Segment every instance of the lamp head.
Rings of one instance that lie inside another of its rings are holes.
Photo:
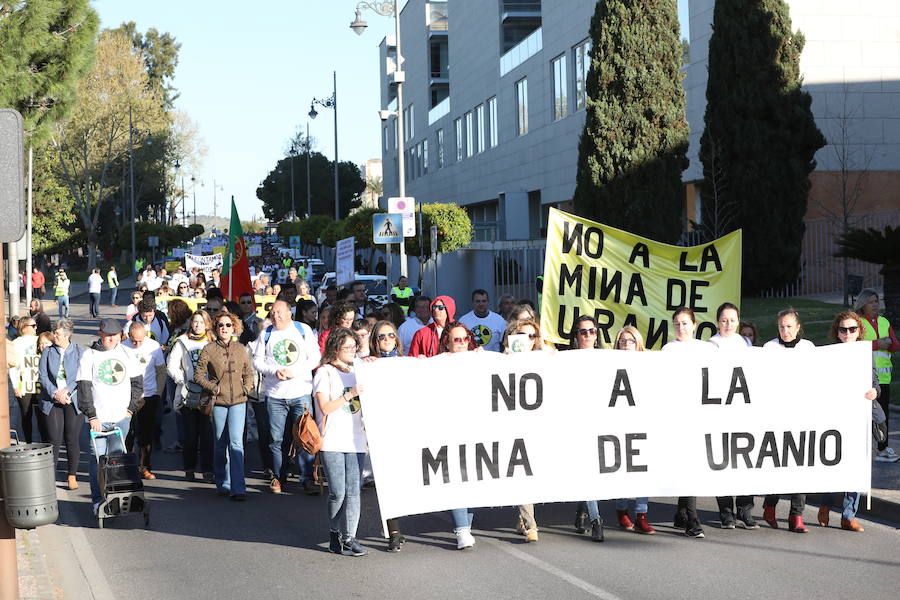
[[[318,114],[314,107],[315,106],[311,104],[310,110],[308,114],[311,119],[315,119],[316,118]]]
[[[365,31],[367,27],[366,21],[362,19],[361,11],[358,8],[355,12],[355,17],[354,21],[350,24],[350,28],[358,35],[362,35]]]

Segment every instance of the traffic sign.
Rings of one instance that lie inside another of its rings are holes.
[[[402,227],[403,233],[403,237],[415,237],[416,233],[415,213],[416,209],[415,197],[390,197],[388,200],[388,212],[392,214],[401,214],[403,221]]]
[[[157,236],[148,236],[148,246],[152,248],[159,247],[159,237]]]
[[[373,243],[380,244],[398,244],[403,242],[402,227],[403,227],[401,214],[390,214],[378,213],[373,215]]]
[[[301,246],[301,237],[299,236],[289,236],[289,247],[294,248],[300,248]]]

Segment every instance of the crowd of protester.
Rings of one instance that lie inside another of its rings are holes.
[[[265,319],[258,316],[253,295],[227,302],[218,286],[220,273],[189,272],[180,267],[173,273],[148,268],[120,319],[101,318],[97,341],[88,349],[72,343],[73,321],[63,316],[51,324],[37,297],[7,343],[11,395],[25,440],[34,440],[32,421],[37,421],[39,438],[51,442],[57,459],[64,442],[69,456],[79,456],[79,433],[86,421],[93,431],[117,427],[128,433],[126,448],[137,451],[142,478],[155,479],[152,461],[165,411],[174,411],[178,442],[167,450],[180,452],[185,479],[213,483],[220,494],[237,502],[246,500],[244,447],[249,432],[255,429],[265,485],[272,494],[283,493],[293,473],[306,494],[319,495],[319,466],[327,479],[327,513],[331,552],[359,557],[367,551],[355,538],[360,516],[360,490],[372,480],[360,397],[353,362],[408,356],[439,360],[459,352],[586,351],[604,348],[597,320],[585,314],[574,320],[567,345],[553,346],[542,338],[538,310],[532,302],[503,295],[491,311],[488,292],[480,288],[471,293],[471,311],[459,316],[455,299],[447,295],[429,296],[409,293],[405,280],[392,289],[390,303],[379,307],[369,301],[364,283],[326,290],[318,303],[297,270],[275,286],[263,273],[254,278],[254,289],[277,297]],[[864,289],[852,310],[835,315],[829,335],[837,344],[866,340],[873,348],[872,388],[860,391],[859,399],[872,401],[874,422],[886,433],[891,375],[890,354],[900,350],[900,343],[886,318],[879,314],[878,294]],[[707,342],[695,339],[697,320],[691,308],[678,308],[672,315],[673,338],[661,349],[666,352],[739,352],[760,343],[755,325],[741,321],[738,306],[726,302],[716,310],[717,333]],[[774,351],[806,351],[815,345],[804,337],[799,312],[788,308],[777,314],[778,336],[762,345]],[[721,529],[757,529],[753,496],[717,497]],[[648,498],[616,499],[616,525],[622,529],[652,536]],[[863,531],[856,519],[860,493],[850,491],[822,497],[817,522],[827,527],[832,506],[840,511],[843,530]],[[322,449],[317,458],[293,448],[290,429],[306,410],[314,414],[323,433]],[[575,530],[603,542],[604,525],[597,499],[585,499],[576,509]],[[694,497],[679,497],[673,523],[692,539],[705,537]],[[450,512],[459,549],[473,548],[472,511],[465,506]],[[516,529],[530,543],[539,540],[535,505],[518,505]],[[614,335],[613,350],[646,351],[640,331],[627,325]],[[788,529],[803,534],[806,495],[791,493]],[[399,551],[405,542],[400,519],[388,520],[388,550]],[[875,461],[896,462],[899,458],[882,435],[876,439]],[[776,507],[779,495],[768,495],[763,502],[763,520],[777,529]],[[95,511],[101,498],[93,455],[89,472]],[[77,488],[77,461],[68,460],[68,487]],[[184,298],[205,298],[203,309],[192,311]],[[123,377],[129,380],[128,393],[113,390]],[[169,296],[163,311],[157,301],[161,295]],[[123,370],[108,371],[117,360]]]

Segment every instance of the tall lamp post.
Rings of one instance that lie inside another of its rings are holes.
[[[368,26],[366,22],[362,17],[362,10],[371,10],[382,16],[393,16],[395,21],[395,32],[396,66],[394,73],[394,80],[397,86],[397,130],[399,147],[397,148],[398,174],[398,192],[400,197],[406,197],[405,185],[404,134],[404,127],[403,82],[405,78],[402,68],[402,63],[400,27],[400,9],[398,5],[398,0],[389,0],[382,2],[370,2],[362,1],[358,3],[355,13],[355,19],[349,26],[357,35],[362,35]],[[400,244],[400,275],[406,277],[408,273],[404,239]]]
[[[310,171],[310,154],[311,150],[310,145],[309,122],[307,122],[306,127],[306,169],[307,215],[308,219],[311,215],[311,194]]]
[[[136,276],[137,275],[136,242],[135,222],[136,220],[134,186],[133,152],[133,134],[134,132],[131,106],[129,106],[129,168],[130,190],[130,200],[131,222],[130,226],[131,232],[131,249],[132,267]]]
[[[333,93],[330,98],[322,99],[318,99],[314,98],[311,103],[309,114],[310,119],[315,119],[318,113],[315,109],[316,104],[326,108],[330,108],[334,109],[334,141],[335,149],[334,172],[334,184],[335,218],[336,221],[340,219],[339,206],[338,154],[338,138],[337,117],[336,70],[333,74]]]

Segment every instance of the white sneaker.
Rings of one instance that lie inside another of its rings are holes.
[[[93,516],[98,516],[99,508],[101,504],[100,502],[96,502],[92,504],[92,508]]]
[[[456,531],[457,541],[457,546],[458,550],[462,550],[474,547],[475,543],[475,539],[472,535],[469,527],[465,527]]]
[[[896,454],[892,448],[888,446],[883,450],[877,452],[874,458],[875,461],[882,462],[888,462],[892,463],[896,462],[900,459],[900,455]]]

